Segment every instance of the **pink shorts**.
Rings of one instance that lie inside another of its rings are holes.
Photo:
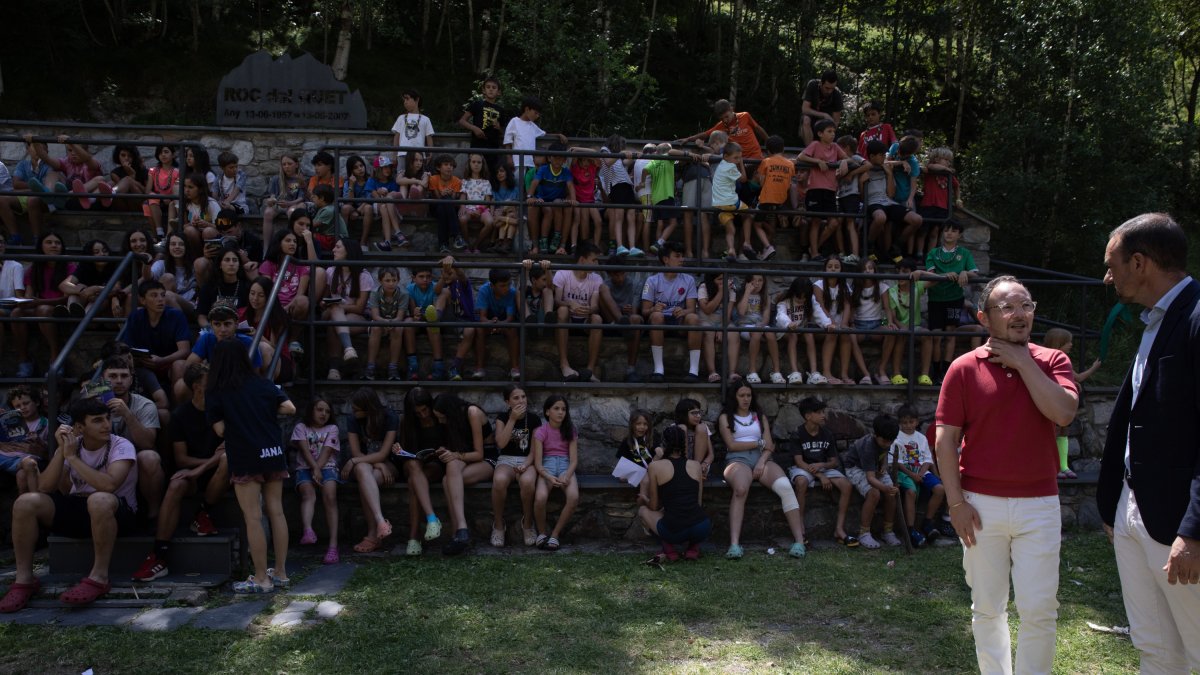
[[[479,204],[481,205],[467,205],[460,207],[460,217],[469,217],[473,214],[481,216],[490,211],[490,206]]]

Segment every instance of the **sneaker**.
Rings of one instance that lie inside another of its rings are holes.
[[[446,380],[447,376],[446,368],[444,363],[435,363],[429,376],[429,380],[442,381]]]
[[[898,547],[903,545],[903,543],[893,532],[889,531],[882,535],[883,544],[893,547]]]
[[[398,364],[389,364],[388,369],[387,379],[390,381],[401,381],[403,378],[399,368]]]
[[[700,381],[700,376],[696,373],[688,372],[684,377],[684,381],[688,383],[696,383]]]
[[[156,553],[150,553],[136,572],[132,576],[132,580],[136,582],[149,582],[167,576],[169,572],[165,563],[157,558]]]
[[[509,376],[511,381],[519,381],[521,377],[521,371],[517,368],[512,368],[509,372]]]
[[[340,381],[342,377],[339,369],[332,368],[327,371],[327,380]]]
[[[920,375],[917,380],[917,384],[921,386],[934,386],[934,382],[929,375]]]
[[[529,528],[523,528],[523,541],[525,546],[532,546],[535,544],[537,537],[536,529],[531,527]]]
[[[190,526],[191,531],[198,536],[207,536],[218,533],[207,511],[197,511]]]
[[[374,244],[376,249],[382,252],[390,252],[392,248],[391,242],[386,240],[382,240]]]
[[[645,253],[640,249],[636,247],[629,248],[629,257],[644,257]]]
[[[448,245],[442,244],[439,248],[439,253],[445,255],[450,254],[450,249]]]
[[[370,252],[370,247],[368,244],[364,243],[360,243],[360,251],[365,254],[366,253]]]
[[[857,265],[860,261],[860,257],[854,254],[850,254],[842,257],[842,262],[847,265]]]
[[[738,262],[749,262],[750,258],[749,258],[743,253],[739,253],[735,259]]]
[[[745,379],[747,383],[752,384],[760,384],[762,380],[757,372],[752,372],[747,375]]]
[[[499,548],[505,546],[505,529],[497,529],[493,527],[491,531],[491,534],[489,542],[494,547]]]
[[[352,365],[358,362],[359,356],[356,350],[352,347],[348,347],[343,352],[342,358],[345,365]]]
[[[738,256],[740,260],[743,255],[746,260],[754,260],[758,259],[758,254],[752,246],[748,245],[743,245],[741,249],[741,256]]]
[[[661,249],[665,246],[665,242],[661,239],[659,239],[650,246],[650,252],[657,255]]]
[[[881,548],[881,544],[868,532],[865,532],[859,536],[859,544],[866,549],[873,550]]]
[[[950,521],[943,520],[936,526],[941,535],[950,538],[957,538],[957,533]]]
[[[629,249],[622,245],[623,246],[618,246],[615,250],[615,255],[620,256],[628,256],[630,253],[630,249]]]
[[[34,364],[29,361],[24,361],[19,364],[16,373],[16,377],[21,378],[28,378],[32,377],[34,369]]]
[[[807,385],[820,385],[827,384],[828,382],[827,378],[817,371],[812,371],[807,379]]]
[[[411,248],[411,242],[401,233],[398,231],[393,234],[392,239],[396,246],[400,248]]]
[[[470,379],[478,381],[485,379],[486,375],[486,371],[483,369],[476,369],[471,372]]]
[[[289,342],[289,350],[293,357],[299,357],[304,355],[304,348],[301,342],[293,340],[294,341]]]
[[[827,257],[823,255],[818,254],[809,257],[808,260],[809,262],[818,263],[823,263],[827,261]]]
[[[777,251],[773,245],[769,245],[762,253],[759,259],[762,261],[769,261],[776,255]]]
[[[453,246],[455,250],[461,250],[467,247],[467,243],[466,242],[461,235],[456,235],[453,241]]]
[[[780,372],[775,372],[770,375],[770,381],[774,384],[785,384],[786,380]]]
[[[892,385],[902,386],[908,384],[909,380],[901,374],[895,374],[890,380]]]
[[[424,536],[426,541],[431,541],[440,537],[442,530],[442,525],[441,521],[435,518],[434,520],[427,520]]]
[[[375,379],[375,372],[376,368],[374,362],[367,365],[363,376],[365,380],[372,381]]]
[[[625,383],[639,383],[643,381],[641,376],[634,370],[626,371],[624,378]]]
[[[450,381],[461,381],[462,377],[458,369],[451,365],[448,369],[448,376]]]
[[[466,552],[470,546],[470,542],[469,531],[465,529],[460,529],[455,534],[454,538],[443,547],[443,555],[453,556],[461,554]]]
[[[803,374],[798,371],[794,371],[788,375],[786,382],[789,384],[803,384],[804,380]]]
[[[648,378],[649,383],[664,383],[664,374],[662,373],[654,372]]]
[[[416,539],[410,539],[407,544],[406,551],[406,556],[420,556],[423,551],[422,543]]]
[[[608,247],[607,252],[607,256],[610,257],[617,254],[617,248],[615,242],[610,241]]]
[[[932,544],[937,538],[941,536],[941,532],[937,529],[931,521],[927,521],[922,529],[922,532],[928,543]]]
[[[925,543],[926,539],[918,530],[910,527],[909,534],[912,545],[915,548],[919,548]]]
[[[311,528],[305,528],[302,536],[298,543],[301,545],[311,545],[317,543],[318,539],[315,531]]]

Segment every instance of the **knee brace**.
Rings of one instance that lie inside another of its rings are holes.
[[[784,514],[799,508],[799,504],[794,491],[789,480],[785,477],[780,477],[772,484],[771,489],[780,497]]]

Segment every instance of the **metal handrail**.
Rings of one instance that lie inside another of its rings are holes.
[[[49,401],[48,419],[56,421],[58,414],[58,385],[59,373],[66,359],[90,323],[103,306],[125,270],[130,268],[137,255],[133,252],[129,252],[122,258],[113,274],[75,329],[61,348],[58,356],[50,366],[46,376]],[[57,259],[62,256],[53,256]]]

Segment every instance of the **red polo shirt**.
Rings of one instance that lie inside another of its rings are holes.
[[[961,428],[963,432],[963,447],[959,460],[963,490],[1008,498],[1052,496],[1058,494],[1056,475],[1059,469],[1054,423],[1040,412],[1017,372],[989,362],[989,353],[981,347],[956,359],[949,368],[941,388],[936,414],[936,423]],[[1070,361],[1061,351],[1029,344],[1030,353],[1043,372],[1061,386],[1077,393]]]

